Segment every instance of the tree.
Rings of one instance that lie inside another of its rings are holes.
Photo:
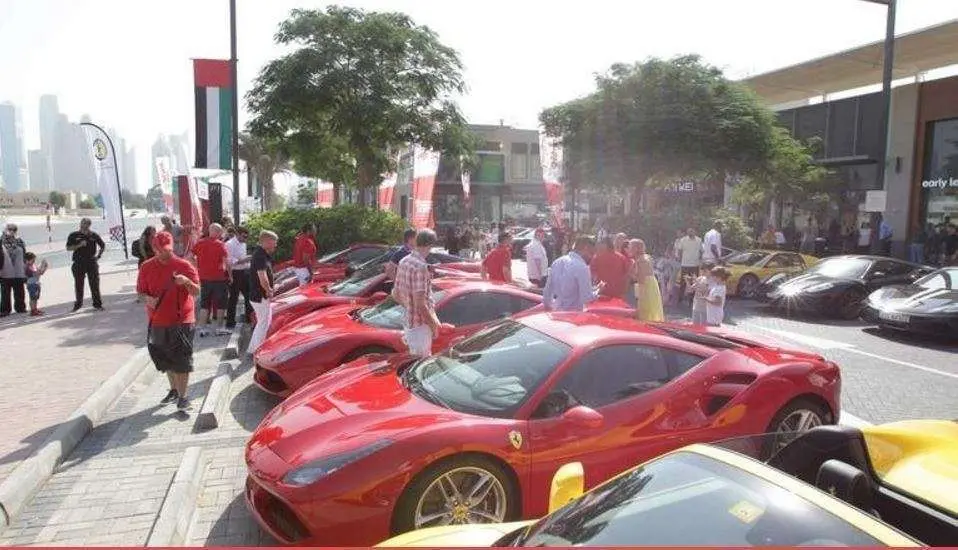
[[[308,180],[304,183],[300,183],[297,187],[296,193],[297,199],[297,204],[302,205],[311,205],[315,204],[317,196],[318,185],[315,180]]]
[[[263,137],[249,133],[241,133],[239,143],[239,157],[247,163],[247,175],[250,187],[254,178],[260,182],[264,210],[268,211],[272,209],[276,203],[272,200],[275,195],[273,184],[273,177],[276,173],[290,168],[290,161],[286,152],[277,140]]]
[[[57,191],[50,191],[48,200],[52,206],[56,209],[64,208],[67,202],[67,198],[65,194]]]
[[[368,12],[354,8],[331,6],[324,10],[294,10],[276,34],[277,42],[293,51],[264,66],[246,99],[254,118],[250,129],[256,134],[284,142],[300,174],[365,189],[379,184],[383,173],[395,170],[397,151],[408,144],[420,144],[456,158],[472,156],[475,145],[452,95],[464,91],[461,62],[456,51],[442,44],[430,28],[418,25],[405,14],[390,12]]]
[[[147,197],[141,194],[132,192],[127,189],[121,189],[121,196],[124,208],[129,209],[148,209],[149,203],[148,205]]]
[[[151,188],[146,195],[147,209],[152,212],[161,212],[165,210],[165,203],[163,191],[161,185],[156,185]]]
[[[78,204],[79,209],[88,210],[94,209],[97,207],[95,201],[89,198],[83,198]]]
[[[596,76],[597,91],[588,96],[547,109],[539,115],[548,135],[558,138],[566,150],[568,182],[574,186],[641,190],[648,183],[661,184],[683,179],[723,181],[727,174],[746,173],[763,167],[769,162],[775,147],[775,121],[773,113],[761,105],[756,95],[743,85],[727,80],[718,68],[705,64],[696,56],[685,56],[667,60],[653,58],[642,63],[613,65],[607,73]]]
[[[97,208],[102,208],[104,207],[104,203],[103,198],[101,193],[98,193],[94,196],[93,201]]]

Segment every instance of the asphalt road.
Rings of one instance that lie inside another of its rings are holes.
[[[775,338],[797,347],[814,351],[841,365],[843,380],[842,411],[867,422],[878,423],[918,418],[958,419],[958,335],[951,335],[951,341],[882,331],[858,321],[844,321],[827,319],[812,315],[785,315],[774,312],[755,302],[733,299],[729,302],[727,324],[741,330]]]

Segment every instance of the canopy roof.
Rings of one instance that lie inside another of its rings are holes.
[[[803,100],[812,97],[873,85],[881,82],[884,53],[884,41],[878,41],[866,45],[741,80],[756,91],[767,104],[775,105]],[[958,19],[897,36],[896,36],[893,74],[895,79],[912,77],[920,73],[951,65],[958,64]]]

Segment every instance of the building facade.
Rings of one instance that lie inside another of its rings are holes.
[[[3,188],[9,193],[15,193],[29,190],[29,176],[26,163],[25,146],[23,137],[22,118],[20,111],[14,104],[7,102],[0,105],[0,178],[2,178]]]

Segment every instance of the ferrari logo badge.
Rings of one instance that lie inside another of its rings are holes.
[[[511,431],[508,435],[510,442],[515,449],[521,448],[522,444],[522,434],[518,431]]]

